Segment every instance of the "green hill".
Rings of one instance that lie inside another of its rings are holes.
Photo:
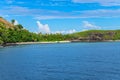
[[[23,26],[21,24],[15,25],[14,25],[11,23],[0,17],[0,43],[1,45],[5,45],[7,43],[12,43],[21,42],[32,41],[33,39],[32,40],[33,36],[32,37],[30,36],[35,34],[33,33],[31,33],[27,30],[23,29]]]
[[[70,35],[74,37],[71,39],[75,40],[73,39],[78,40],[83,40],[96,41],[110,40],[119,40],[120,38],[120,30],[87,30],[89,31],[78,32]]]
[[[4,19],[5,18],[0,17],[0,26],[3,26],[7,28],[13,28],[14,25]]]

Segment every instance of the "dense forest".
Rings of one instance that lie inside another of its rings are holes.
[[[11,23],[7,21],[1,17],[0,18],[0,44],[2,45],[8,43],[24,42],[32,42],[47,41],[61,41],[65,40],[74,41],[72,42],[77,41],[98,41],[113,40],[119,40],[120,38],[120,30],[92,30],[80,32],[78,32],[71,34],[62,34],[58,33],[54,34],[47,34],[37,33],[29,32],[28,30],[24,29],[24,28],[21,24],[15,25],[14,24],[15,20],[11,20]]]

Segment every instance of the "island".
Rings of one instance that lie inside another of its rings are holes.
[[[37,33],[31,32],[25,29],[24,29],[23,25],[20,24],[14,25],[15,20],[11,20],[11,22],[9,22],[3,18],[1,16],[0,19],[0,45],[3,46],[8,45],[23,44],[28,44],[43,43],[58,43],[73,42],[90,42],[105,41],[119,41],[120,39],[120,30],[90,30],[84,31],[68,34],[54,33],[56,34],[47,34]]]

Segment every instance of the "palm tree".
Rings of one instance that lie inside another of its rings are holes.
[[[14,26],[15,21],[13,18],[11,21],[11,22]]]

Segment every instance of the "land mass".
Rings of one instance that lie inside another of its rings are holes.
[[[104,41],[119,41],[120,39],[120,30],[91,30],[79,32],[74,33],[70,34],[62,34],[58,33],[54,34],[50,34],[34,33],[29,31],[25,29],[24,28],[21,24],[15,25],[14,24],[15,20],[11,20],[11,22],[9,22],[3,18],[1,16],[0,18],[0,45],[4,45],[19,44],[27,44],[42,43],[55,43],[70,42],[87,42],[85,41],[89,42]]]

